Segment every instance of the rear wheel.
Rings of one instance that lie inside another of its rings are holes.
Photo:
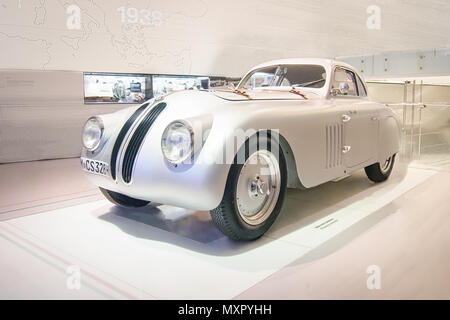
[[[247,151],[244,164],[237,164],[236,162],[231,166],[223,198],[219,206],[211,211],[212,220],[221,232],[235,240],[253,240],[262,236],[270,227],[278,216],[282,206],[286,189],[287,174],[285,160],[281,151],[278,158],[271,150],[270,142],[267,138],[267,143],[262,143],[260,138],[260,145],[264,145],[268,148],[259,149],[249,147],[251,142],[247,141],[245,146],[247,150],[257,150],[249,155]]]
[[[378,182],[382,182],[388,179],[392,171],[394,165],[395,159],[395,155],[393,155],[385,160],[383,163],[376,163],[371,165],[367,167],[365,167],[365,170],[366,174],[371,181],[378,183]]]
[[[115,192],[101,188],[99,188],[103,195],[111,202],[116,205],[124,207],[129,207],[134,208],[141,207],[145,206],[151,202],[143,200],[142,200],[129,197],[125,195]]]

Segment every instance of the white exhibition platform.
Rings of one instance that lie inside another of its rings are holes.
[[[294,262],[298,266],[326,258],[329,252],[344,249],[345,245],[356,240],[362,234],[399,209],[393,202],[439,173],[450,177],[449,172],[415,167],[397,163],[392,176],[386,183],[372,184],[362,171],[339,182],[331,182],[309,190],[289,190],[283,210],[275,224],[263,238],[251,243],[233,242],[221,234],[212,223],[208,212],[198,212],[167,206],[126,209],[116,207],[100,197],[96,189],[76,192],[77,199],[55,195],[53,203],[43,196],[42,201],[34,199],[28,203],[12,203],[11,196],[0,204],[0,298],[114,299],[228,299],[236,297]],[[24,180],[34,183],[35,194],[44,193],[47,184],[57,181],[61,184],[58,188],[64,188],[64,180],[59,180],[62,170],[34,179]],[[78,171],[78,159],[58,160],[65,172],[69,171],[85,184],[85,179]],[[22,166],[45,166],[47,162],[0,165],[0,174],[8,172],[28,172]],[[71,287],[74,275],[80,277],[80,289]],[[338,277],[331,267],[323,276]],[[69,190],[75,181],[66,181]],[[6,188],[4,181],[1,188]]]

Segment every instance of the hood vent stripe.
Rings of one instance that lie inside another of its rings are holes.
[[[137,154],[143,141],[146,136],[148,131],[156,119],[166,106],[166,103],[159,103],[151,109],[143,119],[136,129],[129,143],[125,153],[122,165],[122,177],[124,182],[128,183],[131,181],[132,173],[133,168]]]
[[[139,116],[149,105],[149,103],[145,103],[136,110],[132,115],[126,122],[120,131],[117,137],[112,151],[110,165],[111,169],[110,171],[113,179],[115,180],[116,178],[116,174],[117,156],[123,141],[126,135],[130,128]]]

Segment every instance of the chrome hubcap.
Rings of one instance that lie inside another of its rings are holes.
[[[261,179],[258,175],[257,175],[254,180],[250,181],[249,186],[249,194],[252,199],[256,199],[259,196],[269,195],[270,193],[270,188],[267,188],[267,182],[262,180]]]
[[[383,164],[380,164],[380,167],[381,171],[383,174],[389,171],[390,167],[392,163],[392,157],[387,158]]]
[[[242,219],[247,223],[251,225],[258,225],[264,222],[271,214],[278,200],[281,183],[281,176],[278,161],[272,153],[266,150],[260,150],[250,155],[244,164],[239,175],[236,192],[236,201],[238,212]]]

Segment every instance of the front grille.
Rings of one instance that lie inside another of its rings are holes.
[[[128,183],[131,181],[132,173],[133,168],[136,157],[140,147],[148,131],[156,119],[166,106],[166,103],[159,103],[151,109],[143,119],[136,129],[131,139],[130,140],[124,155],[122,166],[122,177],[124,182]]]
[[[120,149],[120,147],[128,131],[133,124],[142,112],[148,107],[149,103],[145,103],[136,110],[132,115],[126,122],[120,131],[113,147],[110,164],[111,169],[110,171],[113,179],[115,180],[116,178],[116,174],[117,156]]]

